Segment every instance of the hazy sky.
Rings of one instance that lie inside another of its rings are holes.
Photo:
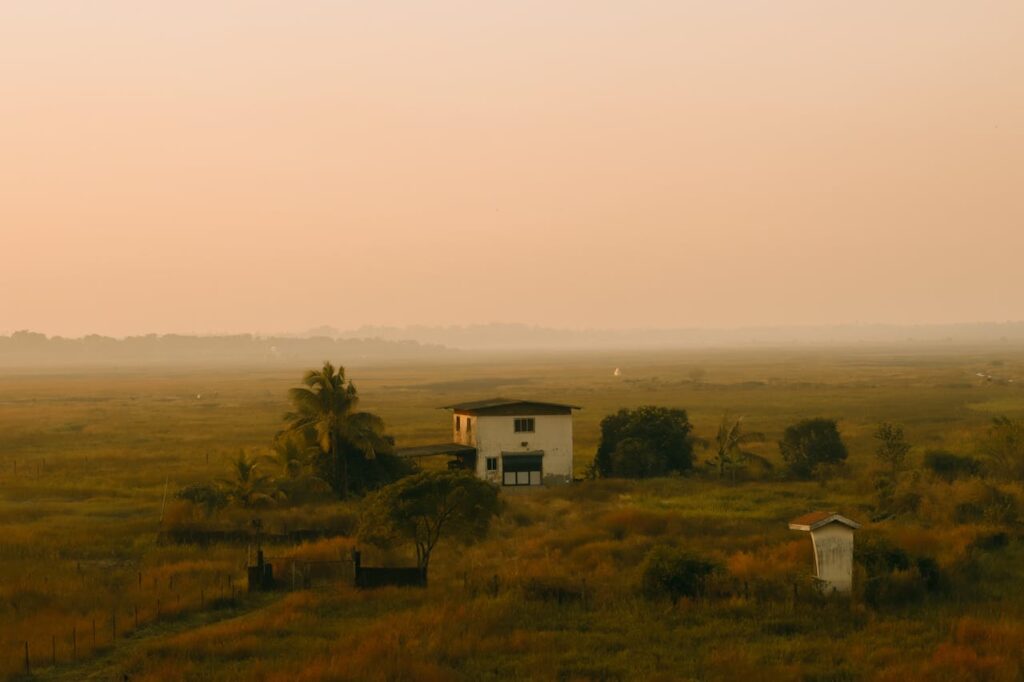
[[[601,0],[427,1],[5,0],[0,3],[0,333],[25,328],[57,334],[158,332],[299,331],[318,325],[520,322],[572,327],[654,327],[1024,320],[1024,4],[1021,0],[767,1]]]

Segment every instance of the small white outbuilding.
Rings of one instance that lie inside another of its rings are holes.
[[[810,532],[815,554],[816,577],[825,584],[826,590],[841,592],[851,592],[853,577],[853,566],[854,530],[859,529],[860,524],[833,511],[816,511],[793,519],[789,524],[789,529]]]

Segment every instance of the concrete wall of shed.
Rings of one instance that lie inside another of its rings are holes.
[[[815,561],[817,577],[826,583],[826,590],[833,590],[839,592],[850,592],[852,588],[854,533],[853,529],[846,525],[838,522],[833,522],[811,532],[815,555]]]

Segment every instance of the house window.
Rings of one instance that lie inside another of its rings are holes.
[[[514,429],[516,433],[527,432],[531,433],[535,431],[535,418],[515,418],[514,423]]]
[[[489,472],[496,472],[498,468],[498,457],[486,457],[486,470]]]
[[[466,424],[466,432],[467,436],[471,435],[472,433],[472,421],[468,418],[467,417]]]
[[[460,433],[461,429],[461,417],[456,415],[455,420],[455,431]]]
[[[540,486],[542,481],[542,454],[531,453],[527,454],[502,454],[502,467],[503,471],[502,482],[504,486]]]

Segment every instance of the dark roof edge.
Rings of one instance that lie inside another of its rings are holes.
[[[494,398],[484,400],[474,401],[470,401],[443,406],[439,409],[460,410],[481,410],[491,408],[503,407],[521,404],[538,405],[542,406],[577,410],[582,409],[580,406],[568,404],[550,402],[537,400]]]

